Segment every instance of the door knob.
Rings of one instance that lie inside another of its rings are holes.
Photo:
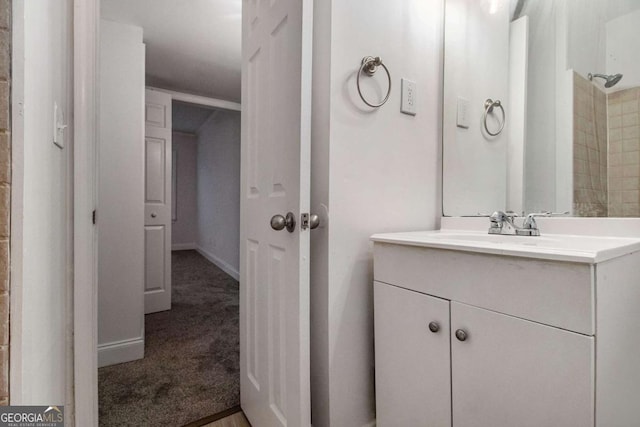
[[[456,329],[455,335],[458,340],[462,342],[466,340],[468,336],[468,334],[462,329],[458,329],[457,331]]]
[[[152,212],[150,216],[153,218],[156,218],[157,216],[157,215],[154,211],[153,214]]]
[[[430,322],[428,326],[430,331],[434,333],[436,333],[439,331],[440,327],[440,326],[437,322],[433,321],[431,322]]]
[[[311,214],[309,218],[309,227],[310,229],[314,229],[318,227],[320,223],[320,220],[318,215],[316,214]]]
[[[281,215],[277,214],[272,217],[270,222],[271,228],[277,231],[283,230],[285,227],[290,233],[294,231],[296,223],[294,214],[291,212],[286,213],[286,217]]]

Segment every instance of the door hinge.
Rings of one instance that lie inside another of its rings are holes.
[[[95,225],[97,221],[97,211],[95,210],[93,210],[92,215],[92,223]]]

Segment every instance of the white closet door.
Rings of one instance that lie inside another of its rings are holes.
[[[172,184],[171,96],[167,94],[151,90],[146,90],[145,111],[145,223],[144,227],[145,249],[145,314],[167,310],[171,309],[171,258]]]

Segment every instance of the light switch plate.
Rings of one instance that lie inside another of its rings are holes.
[[[401,112],[407,114],[412,115],[416,115],[416,83],[412,81],[403,78],[401,81]]]
[[[64,144],[65,130],[68,126],[64,124],[64,115],[62,109],[54,101],[54,105],[53,136],[53,142],[58,148],[62,149],[64,148]]]
[[[469,128],[470,124],[469,115],[469,101],[461,97],[458,97],[457,106],[457,126],[463,128]]]

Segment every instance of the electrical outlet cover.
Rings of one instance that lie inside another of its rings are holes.
[[[407,114],[412,115],[416,115],[416,101],[417,103],[416,94],[416,83],[412,81],[403,78],[401,81],[401,112]]]
[[[457,106],[457,126],[463,128],[467,129],[470,125],[469,114],[469,109],[470,107],[469,102],[466,98],[458,97]]]

